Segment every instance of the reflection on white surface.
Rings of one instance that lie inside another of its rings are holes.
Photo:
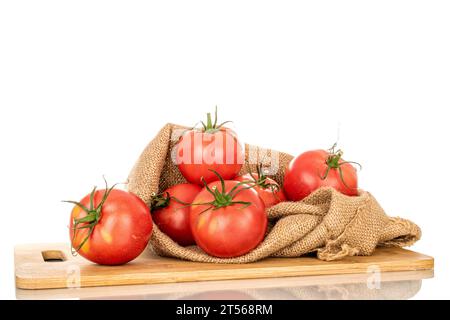
[[[55,289],[47,290],[16,290],[17,299],[164,299],[219,300],[250,300],[257,299],[308,300],[312,299],[316,300],[387,299],[393,300],[402,299],[409,299],[415,296],[420,290],[422,281],[433,277],[433,271],[413,271],[409,272],[398,272],[376,273],[330,276],[292,277],[248,280],[209,281],[148,285],[82,288]]]

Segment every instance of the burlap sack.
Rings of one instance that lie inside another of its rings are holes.
[[[267,210],[270,225],[265,239],[257,248],[245,255],[229,259],[216,258],[208,255],[196,246],[184,247],[180,246],[159,230],[155,224],[151,240],[151,247],[159,255],[200,262],[231,263],[245,263],[257,261],[267,257],[298,257],[315,251],[319,259],[328,261],[340,259],[346,256],[361,255],[370,255],[377,246],[408,246],[420,239],[421,233],[420,228],[409,220],[388,217],[375,199],[370,193],[363,191],[356,197],[345,196],[331,188],[324,188],[318,190],[300,202],[283,202]],[[172,133],[183,127],[167,123],[146,147],[129,175],[128,190],[139,196],[144,202],[149,203],[152,193],[158,193],[175,184],[186,182],[171,158],[171,153],[177,139]],[[278,171],[271,177],[282,185],[284,169],[292,158],[289,154],[268,150],[268,156],[277,153],[279,161]],[[248,152],[254,149],[246,145],[246,158],[251,163],[256,163],[254,157],[265,152]],[[257,151],[267,151],[259,147]],[[244,165],[243,172],[247,170]]]

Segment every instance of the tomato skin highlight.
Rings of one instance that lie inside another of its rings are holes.
[[[218,177],[210,169],[214,170],[220,174],[224,180],[229,180],[235,178],[241,168],[244,161],[244,156],[242,147],[233,131],[227,128],[221,128],[213,132],[205,132],[197,130],[189,130],[181,137],[177,145],[176,154],[176,162],[180,171],[188,182],[203,185],[201,178],[203,177],[207,183],[217,181]]]
[[[358,182],[356,169],[350,163],[344,163],[340,166],[345,184],[342,180],[338,169],[330,169],[326,178],[322,179],[326,174],[328,166],[326,161],[330,155],[329,151],[321,150],[312,150],[304,153],[291,160],[285,172],[284,183],[283,187],[287,198],[292,201],[300,201],[316,190],[321,187],[331,187],[346,195],[353,196],[358,196]]]
[[[273,190],[270,188],[264,188],[258,185],[254,186],[254,189],[258,194],[264,203],[265,207],[269,208],[279,203],[287,200],[285,195],[282,189],[281,189],[276,181],[270,178],[266,177],[266,183],[271,184],[278,186],[279,190]],[[251,173],[253,174],[248,173],[248,174],[243,175],[236,178],[234,180],[242,182],[245,181],[253,181],[253,179],[257,179],[257,173]]]
[[[153,219],[159,229],[180,245],[185,246],[194,245],[195,241],[190,226],[190,206],[181,203],[176,201],[177,199],[181,201],[185,203],[192,203],[194,199],[201,190],[202,189],[199,185],[186,183],[173,186],[165,190],[163,193],[168,193],[171,197],[175,197],[176,199],[170,199],[168,207],[157,209],[152,212]]]
[[[263,202],[254,189],[247,189],[239,192],[233,199],[235,201],[241,201],[250,202],[250,205],[246,206],[242,204],[233,204],[219,208],[215,208],[210,205],[195,205],[191,207],[190,218],[192,231],[197,245],[207,253],[215,257],[226,258],[237,257],[245,254],[252,250],[260,244],[264,238],[267,227],[267,217],[265,213],[265,207]],[[213,195],[204,188],[194,199],[194,203],[204,203],[214,201]],[[224,182],[226,192],[230,191],[238,182],[229,180]],[[221,191],[221,185],[219,181],[208,184],[210,188],[217,188]],[[247,186],[244,185],[239,188]]]
[[[115,189],[110,192],[102,208],[100,220],[93,230],[91,235],[78,252],[83,257],[95,263],[103,265],[119,265],[124,264],[134,259],[141,254],[148,244],[151,235],[153,224],[149,208],[140,198],[133,194],[125,191]],[[74,219],[78,219],[86,216],[86,212],[76,205],[71,213],[70,226],[70,239],[74,248],[78,248],[88,234],[88,229],[80,229],[74,230]],[[97,190],[94,195],[94,207],[98,206],[105,194],[105,190]],[[90,194],[79,202],[89,208]],[[82,224],[77,227],[84,226]]]

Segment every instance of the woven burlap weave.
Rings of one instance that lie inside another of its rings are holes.
[[[343,195],[331,188],[321,188],[300,202],[283,202],[267,210],[270,225],[265,239],[257,248],[245,255],[236,258],[224,259],[209,256],[196,246],[181,247],[154,226],[150,247],[159,255],[200,262],[233,263],[244,263],[253,262],[268,257],[298,257],[307,253],[316,252],[319,259],[330,261],[353,255],[370,255],[377,246],[408,246],[420,239],[421,233],[419,226],[405,219],[388,217],[375,199],[369,192],[361,191],[359,196],[351,197]],[[128,190],[139,196],[144,202],[149,203],[152,193],[160,192],[175,184],[186,182],[171,158],[171,153],[176,141],[176,132],[183,127],[167,123],[146,147],[129,175]],[[278,183],[283,184],[283,171],[293,156],[275,151],[265,150],[256,154],[277,154],[279,162],[278,171],[272,176]],[[250,146],[246,145],[246,159],[253,164],[257,159],[248,159],[255,154]]]

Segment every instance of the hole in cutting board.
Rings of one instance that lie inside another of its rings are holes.
[[[47,251],[42,251],[42,256],[45,262],[62,262],[66,260],[66,258],[63,252],[58,250],[45,250]]]

